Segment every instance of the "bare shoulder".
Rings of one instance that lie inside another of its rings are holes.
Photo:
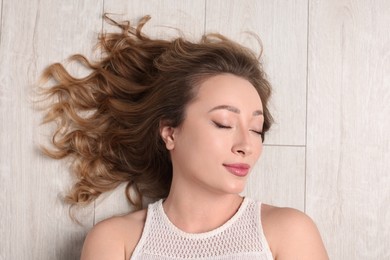
[[[88,260],[92,259],[97,260],[110,259],[117,260],[129,259],[137,244],[142,234],[142,232],[146,218],[146,209],[145,209],[122,216],[109,218],[95,225],[88,234],[85,240],[81,256],[81,260]]]
[[[281,208],[263,204],[261,215],[264,232],[274,257],[279,260],[288,259],[298,259],[302,260],[307,259],[315,259],[322,260],[329,259],[319,232],[315,224],[311,218],[304,213],[298,210],[290,208]]]

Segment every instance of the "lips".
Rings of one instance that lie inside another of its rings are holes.
[[[244,177],[249,173],[250,165],[246,164],[239,163],[235,163],[233,164],[223,164],[223,165],[228,171],[234,175],[241,177]]]

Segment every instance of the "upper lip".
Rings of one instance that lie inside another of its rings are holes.
[[[241,163],[231,163],[227,164],[223,164],[224,166],[234,168],[245,169],[249,169],[250,167],[250,165],[249,164]]]

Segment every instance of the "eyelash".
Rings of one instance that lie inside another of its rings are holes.
[[[263,132],[262,131],[258,131],[252,130],[252,131],[262,137],[263,136]]]
[[[231,129],[232,127],[221,124],[217,122],[213,121],[213,122],[218,128],[227,129]]]
[[[233,128],[231,126],[227,126],[214,121],[213,122],[216,126],[217,127],[223,129],[229,129]],[[263,136],[263,132],[262,131],[250,130],[253,132],[261,136]]]

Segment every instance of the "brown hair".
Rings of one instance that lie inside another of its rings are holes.
[[[248,49],[219,34],[208,34],[203,36],[199,42],[192,42],[180,37],[170,41],[150,38],[141,33],[142,27],[151,18],[147,15],[141,19],[137,27],[132,27],[129,22],[119,24],[105,16],[106,20],[117,25],[122,29],[120,33],[104,33],[99,38],[99,46],[103,53],[103,58],[97,62],[91,62],[82,55],[74,55],[69,60],[79,62],[91,70],[90,74],[83,78],[72,77],[61,64],[53,64],[44,71],[42,78],[44,82],[54,80],[54,85],[49,88],[45,88],[44,93],[54,100],[48,107],[44,123],[55,121],[58,126],[51,139],[55,149],[43,148],[46,154],[56,159],[70,157],[77,180],[67,197],[67,201],[74,205],[91,202],[102,193],[113,189],[123,182],[127,182],[126,195],[130,202],[137,207],[143,207],[140,198],[144,196],[151,198],[162,198],[168,195],[172,177],[172,167],[168,151],[159,133],[160,122],[167,122],[174,127],[179,126],[184,119],[186,105],[196,96],[196,86],[209,77],[223,73],[230,73],[246,79],[255,87],[262,101],[264,117],[263,134],[269,130],[272,120],[267,104],[271,93],[271,87],[266,79],[258,58]],[[138,196],[130,196],[130,187],[134,187]]]

